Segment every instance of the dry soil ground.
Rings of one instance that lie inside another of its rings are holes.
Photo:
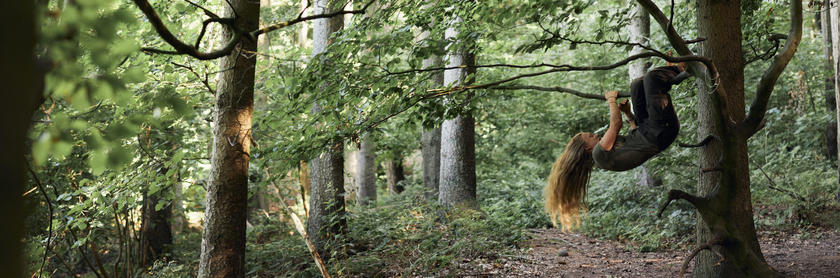
[[[677,277],[684,259],[689,251],[669,251],[644,253],[627,250],[624,244],[614,241],[607,241],[572,233],[564,233],[556,229],[533,229],[528,231],[532,238],[528,243],[532,249],[526,254],[518,256],[501,256],[494,258],[464,260],[456,272],[455,277],[643,277],[647,278],[660,277]],[[835,231],[812,232],[806,235],[771,231],[761,231],[759,237],[763,253],[771,267],[791,277],[811,278],[834,277],[840,278],[840,234]],[[561,256],[557,253],[565,249],[569,256]],[[692,270],[693,262],[688,269],[688,274]]]

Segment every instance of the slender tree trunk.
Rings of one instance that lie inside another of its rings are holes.
[[[360,147],[357,153],[357,173],[356,182],[357,186],[356,191],[358,204],[365,206],[375,203],[377,197],[375,157],[373,150],[375,146],[373,141],[368,134],[361,141]]]
[[[635,6],[630,12],[630,30],[631,32],[630,43],[638,43],[643,45],[647,45],[650,37],[650,17],[648,12],[639,4],[635,2]],[[643,77],[648,70],[650,66],[649,58],[632,61],[629,65],[628,69],[630,81]],[[647,165],[642,165],[635,170],[636,184],[646,186],[655,186],[655,177],[651,172]],[[635,45],[628,55],[632,56],[643,52],[644,48]],[[635,110],[640,108],[633,107]]]
[[[434,129],[422,131],[421,140],[422,145],[423,169],[423,182],[425,190],[425,196],[426,200],[430,200],[437,199],[439,192],[440,163],[441,132],[440,128],[432,128]]]
[[[245,277],[245,252],[248,187],[248,169],[250,156],[251,122],[253,109],[256,56],[247,52],[257,52],[256,42],[245,39],[231,55],[220,58],[220,70],[214,116],[213,144],[210,173],[207,190],[205,217],[198,277]],[[248,30],[258,29],[259,17],[259,1],[231,0],[229,5],[225,5],[225,17],[237,17],[236,24],[241,28]],[[221,41],[226,41],[232,36],[232,31],[225,27]]]
[[[631,10],[630,27],[631,35],[630,42],[644,45],[648,45],[650,34],[650,17],[648,12],[639,4],[635,2],[635,7]],[[647,71],[651,65],[648,58],[634,60],[629,66],[629,74],[631,80],[642,77]],[[629,55],[635,55],[645,51],[643,47],[634,46]]]
[[[835,100],[840,100],[840,5],[836,1],[830,6],[828,12],[830,16],[831,25],[832,49],[833,54],[834,80],[834,86]],[[840,101],[835,101],[837,108],[837,116],[838,130],[840,130]],[[837,145],[840,146],[840,136],[836,136],[838,141]],[[837,193],[837,199],[840,200],[840,192]],[[840,163],[838,163],[838,172],[840,172]],[[840,188],[840,178],[838,181],[838,188]],[[838,156],[839,160],[840,156]]]
[[[0,29],[0,37],[4,38],[4,43],[0,43],[0,56],[4,62],[0,66],[0,81],[4,84],[0,88],[0,94],[5,98],[0,104],[0,130],[2,130],[0,154],[0,189],[0,210],[5,214],[0,222],[0,263],[3,275],[10,277],[23,277],[22,242],[24,235],[23,223],[26,213],[23,202],[22,194],[27,183],[25,163],[25,156],[30,150],[26,145],[27,135],[35,101],[43,92],[36,87],[36,71],[33,59],[36,40],[35,1],[12,1],[4,4],[4,8],[0,12],[0,22],[4,27]]]
[[[440,190],[439,201],[446,206],[460,206],[478,208],[476,193],[475,148],[475,120],[470,114],[466,113],[443,123],[441,130]],[[448,67],[463,66],[475,66],[475,56],[472,49],[463,46],[448,53]],[[444,74],[444,83],[450,85],[470,85],[473,81],[467,79],[468,75],[476,73],[474,67],[447,70]],[[457,35],[457,31],[452,27],[446,31],[446,37],[454,39]],[[467,102],[472,94],[467,92],[461,101]],[[463,20],[459,18],[455,18],[456,24]]]
[[[145,225],[141,236],[147,244],[143,244],[143,248],[148,248],[142,252],[146,254],[146,266],[150,266],[156,260],[160,259],[163,255],[167,247],[173,243],[173,239],[171,225],[168,219],[172,219],[173,204],[164,205],[160,210],[156,210],[157,203],[164,200],[160,195],[164,192],[159,192],[159,194],[148,195],[144,196],[143,210],[143,214]]]
[[[425,196],[426,200],[430,200],[437,199],[439,195],[440,173],[441,130],[438,126],[429,130],[422,130],[421,137],[421,147],[423,162],[423,182],[425,190]],[[443,64],[441,57],[433,54],[430,58],[423,60],[423,68],[440,68]],[[441,71],[432,75],[432,86],[439,87],[444,85],[444,76]],[[417,39],[422,40],[429,39],[430,32],[426,31],[421,34]]]
[[[832,23],[837,23],[837,20],[832,20],[831,15],[825,5],[820,13],[823,51],[824,53],[824,72],[832,72],[833,68],[832,37]],[[832,115],[836,114],[837,106],[834,90],[834,86],[835,80],[833,75],[826,75],[824,82],[825,83],[824,92],[824,97],[826,101],[826,112]],[[830,122],[826,128],[825,134],[827,139],[827,152],[829,157],[837,156],[837,123],[835,118],[835,121]]]
[[[332,142],[328,150],[311,160],[310,165],[311,169],[310,216],[307,226],[307,231],[316,247],[325,259],[327,254],[323,249],[328,238],[334,234],[343,233],[347,221],[341,217],[336,217],[334,222],[331,216],[344,214],[343,142]],[[343,16],[337,16],[332,18],[315,20],[313,28],[313,56],[324,53],[330,42],[329,38],[331,34],[340,30],[343,26]],[[328,13],[341,7],[342,1],[330,0],[316,0],[314,4],[314,14]],[[313,114],[319,114],[321,109],[317,104],[313,106]]]
[[[404,186],[400,182],[405,180],[404,171],[403,165],[401,160],[389,160],[385,162],[387,186],[389,195],[395,195],[399,194],[404,190]]]

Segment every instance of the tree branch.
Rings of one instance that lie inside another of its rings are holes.
[[[243,37],[255,40],[259,35],[298,23],[320,18],[327,18],[347,14],[357,14],[364,13],[373,2],[372,0],[364,6],[361,10],[344,11],[343,9],[332,13],[315,15],[304,17],[299,16],[294,20],[283,22],[250,32],[238,27],[235,23],[235,18],[221,18],[203,8],[202,8],[211,19],[204,20],[202,30],[194,46],[184,43],[168,30],[159,16],[147,0],[132,0],[135,4],[144,14],[162,39],[175,49],[174,51],[162,50],[151,48],[142,48],[143,52],[171,55],[188,55],[201,60],[213,60],[230,54]],[[233,35],[226,45],[221,49],[209,52],[202,52],[198,48],[205,32],[207,25],[213,22],[219,23],[227,26],[233,30]]]
[[[689,148],[694,148],[701,147],[707,144],[713,139],[719,139],[713,135],[709,135],[701,141],[695,144],[678,143],[680,147]]]
[[[650,0],[637,0],[639,4],[643,6],[656,21],[664,31],[669,42],[680,56],[695,55],[688,47],[686,42],[674,28],[667,16]],[[715,86],[714,91],[716,97],[712,97],[712,102],[717,111],[721,114],[721,117],[715,117],[717,126],[722,127],[728,127],[734,124],[729,114],[728,106],[726,102],[726,93],[723,87],[718,84],[711,84],[711,86]],[[710,62],[701,64],[694,62],[687,63],[687,71],[693,75],[698,77],[708,77],[713,81],[718,80],[719,74],[714,64],[709,58],[705,58]],[[703,82],[706,83],[706,78],[702,78]]]
[[[670,62],[679,62],[698,61],[704,64],[712,64],[711,59],[702,56],[690,55],[685,55],[677,57],[672,57],[660,52],[646,52],[630,56],[613,64],[600,66],[583,66],[561,65],[543,65],[554,67],[553,69],[532,73],[524,74],[493,82],[468,86],[458,86],[449,88],[429,90],[428,92],[432,93],[432,97],[437,97],[450,94],[454,92],[469,90],[489,88],[522,78],[538,76],[550,73],[558,72],[579,71],[589,71],[610,70],[627,64],[635,60],[650,57],[658,57]]]
[[[319,271],[323,277],[329,278],[331,277],[326,268],[324,263],[312,242],[297,214],[286,204],[286,197],[282,194],[283,190],[279,187],[271,177],[270,171],[266,167],[265,172],[271,184],[275,187],[277,196],[279,198],[282,205],[287,214],[289,214],[293,221],[296,229],[307,246],[313,259],[314,260]]]
[[[757,130],[766,112],[770,96],[772,93],[779,77],[796,52],[802,35],[802,2],[793,0],[790,3],[790,19],[791,23],[787,41],[785,45],[776,57],[760,80],[756,90],[756,96],[744,121],[738,124],[743,126],[742,132],[753,132]]]
[[[605,100],[604,94],[590,94],[571,89],[559,87],[546,87],[523,85],[519,86],[497,86],[491,87],[488,89],[505,90],[530,90],[543,91],[558,92],[570,94],[583,98],[590,99]],[[617,97],[630,97],[630,92],[620,92]]]
[[[706,243],[702,244],[698,246],[688,255],[684,261],[679,274],[679,277],[682,278],[686,271],[689,264],[698,253],[703,250],[707,250],[711,251],[720,257],[719,263],[723,262],[725,258],[721,253],[717,251],[712,248],[716,245],[720,245],[724,236],[720,233],[716,233],[716,235]]]
[[[687,201],[697,208],[698,211],[705,210],[707,205],[708,199],[705,197],[698,197],[680,190],[673,189],[669,191],[667,200],[661,207],[657,215],[657,217],[661,218],[662,214],[667,207],[672,201],[682,199]]]

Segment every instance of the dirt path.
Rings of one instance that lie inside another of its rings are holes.
[[[647,278],[660,277],[677,277],[684,259],[689,251],[672,251],[643,253],[626,250],[623,244],[612,241],[604,241],[578,234],[565,234],[556,229],[535,229],[529,231],[533,238],[528,244],[533,248],[528,254],[521,256],[503,256],[490,260],[465,261],[457,277],[643,277]],[[807,236],[787,234],[776,232],[760,232],[759,237],[763,252],[771,266],[789,276],[807,278],[840,277],[840,234],[833,232],[812,233]],[[559,256],[560,250],[566,250],[569,256]],[[692,272],[689,266],[688,273]]]

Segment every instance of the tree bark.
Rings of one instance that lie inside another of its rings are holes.
[[[718,84],[724,87],[727,97],[728,107],[744,107],[744,62],[741,44],[740,1],[699,0],[697,6],[697,22],[698,36],[708,38],[698,46],[699,55],[712,58],[720,72]],[[731,221],[742,223],[744,230],[739,234],[753,238],[748,248],[754,249],[760,253],[752,218],[752,211],[749,188],[749,175],[745,140],[727,142],[730,148],[724,152],[719,141],[714,140],[708,144],[698,149],[698,165],[703,169],[722,167],[719,163],[721,156],[737,160],[731,163],[727,176],[730,180],[723,180],[719,171],[706,172],[698,171],[698,179],[697,194],[701,196],[711,193],[718,184],[735,188],[735,197],[729,202]],[[715,126],[715,117],[720,117],[720,113],[716,112],[709,93],[715,88],[709,88],[702,78],[698,78],[698,138],[704,138],[712,134],[723,137],[732,135],[719,133],[720,127]],[[692,273],[693,277],[741,277],[732,261],[729,257],[719,266],[715,266],[720,259],[713,252],[702,252],[695,258],[695,266]],[[696,234],[698,245],[707,242],[714,237],[708,226],[698,214]],[[735,121],[743,120],[745,116],[744,109],[732,109],[730,113]],[[715,245],[714,249],[721,253],[721,248]]]
[[[834,76],[834,86],[835,100],[840,99],[840,26],[838,26],[840,22],[840,5],[835,1],[829,8],[828,12],[830,15],[830,21],[835,24],[831,24],[832,49],[833,54],[835,54],[833,58]],[[837,114],[836,120],[838,125],[837,130],[840,130],[840,101],[835,101]],[[837,145],[840,146],[840,136],[837,136]],[[840,192],[836,196],[839,201],[840,199]],[[840,163],[838,163],[838,172],[840,172]],[[838,188],[840,188],[840,179],[838,179]],[[840,159],[839,155],[837,159]]]
[[[421,137],[423,164],[423,182],[425,190],[425,196],[426,200],[430,201],[437,198],[439,193],[440,167],[441,132],[440,128],[432,128],[434,129],[422,131]]]
[[[0,104],[0,128],[3,134],[0,138],[3,147],[0,150],[0,185],[0,210],[5,214],[0,221],[0,260],[0,268],[7,277],[22,277],[24,272],[22,257],[24,231],[23,224],[26,213],[23,202],[22,194],[27,183],[25,163],[25,155],[31,150],[26,145],[27,133],[33,112],[31,109],[43,91],[36,88],[37,79],[35,63],[33,61],[35,45],[37,40],[35,8],[35,1],[12,1],[5,4],[0,14],[0,22],[4,27],[0,29],[0,35],[6,42],[0,44],[0,56],[4,62],[0,66],[0,81],[4,84],[0,88],[0,94],[5,98]]]
[[[337,217],[335,221],[331,221],[331,216],[342,216],[345,211],[344,207],[343,142],[332,142],[328,150],[311,160],[310,165],[311,169],[310,200],[310,216],[307,226],[307,231],[316,247],[323,258],[327,258],[324,248],[326,241],[335,234],[343,233],[347,221],[341,217]],[[327,18],[314,20],[313,33],[313,57],[326,51],[331,34],[340,30],[343,26],[343,16],[338,16],[331,18]],[[328,13],[340,8],[344,2],[333,0],[317,0],[314,4],[314,14],[321,14]],[[313,106],[313,114],[318,115],[321,109],[317,104]]]
[[[221,58],[219,66],[220,70],[214,115],[213,145],[210,172],[207,190],[205,218],[201,249],[201,256],[198,277],[245,277],[245,254],[248,184],[248,170],[250,155],[251,129],[254,94],[256,55],[246,53],[257,51],[256,41],[244,39],[231,55]],[[256,30],[259,26],[259,1],[231,0],[229,5],[225,5],[225,17],[236,17],[236,24],[247,30]],[[221,41],[227,41],[232,35],[231,30],[225,28]]]
[[[634,8],[630,12],[630,29],[631,33],[630,42],[647,45],[650,37],[650,19],[649,14],[642,5],[636,3]],[[636,60],[630,63],[628,69],[630,81],[643,77],[651,65],[648,58]],[[644,186],[655,186],[656,177],[649,170],[647,165],[642,165],[635,170],[636,184]],[[634,46],[628,55],[632,56],[643,52],[644,48],[638,46]],[[635,110],[640,108],[633,107]]]
[[[440,127],[435,127],[429,130],[423,129],[420,135],[420,149],[423,154],[423,186],[425,189],[424,195],[427,201],[437,199],[440,191]],[[423,60],[423,69],[434,68],[439,68],[443,66],[443,60],[440,56],[435,55]],[[443,71],[432,74],[431,83],[431,87],[439,87],[443,86]],[[429,40],[430,31],[424,31],[417,37],[418,41]],[[431,24],[435,24],[433,19]]]
[[[423,182],[425,190],[425,199],[429,201],[439,198],[440,170],[441,129],[438,126],[429,130],[424,129],[421,133],[421,147],[423,162]],[[440,56],[434,55],[423,61],[423,68],[437,68],[442,67],[443,62]],[[444,76],[441,71],[432,75],[432,86],[436,87],[440,87],[444,85]],[[429,39],[429,32],[425,31],[419,36],[419,40]]]
[[[385,162],[387,186],[389,195],[395,195],[399,194],[404,190],[404,186],[399,182],[405,180],[404,169],[403,165],[401,160],[389,160]]]
[[[474,208],[478,208],[476,193],[475,148],[475,119],[466,112],[452,119],[444,121],[441,130],[440,190],[439,199],[442,204],[447,207],[460,206]],[[448,53],[448,67],[463,66],[475,66],[475,55],[470,48],[462,46]],[[444,83],[448,85],[469,85],[473,81],[466,78],[475,72],[475,67],[467,67],[448,70],[444,72]],[[453,38],[457,37],[457,31],[453,28],[446,30],[446,38]],[[466,93],[463,101],[468,102],[472,93]],[[454,24],[463,20],[459,18],[455,18]]]
[[[166,188],[156,194],[144,196],[143,210],[144,222],[144,229],[142,237],[147,244],[143,244],[143,248],[148,248],[141,253],[147,254],[145,255],[146,266],[150,266],[155,261],[161,258],[165,252],[166,248],[173,243],[172,229],[169,221],[173,215],[173,204],[164,205],[159,211],[155,209],[158,202],[167,201],[160,196],[164,190],[171,190]]]
[[[838,20],[832,20],[830,11],[828,10],[828,6],[823,6],[820,13],[823,51],[824,53],[824,72],[832,72],[834,65],[832,46],[832,22],[836,24]],[[837,106],[834,90],[835,83],[835,79],[833,75],[826,75],[824,82],[824,97],[826,101],[826,111],[830,114],[836,114]],[[837,123],[835,118],[835,121],[829,122],[825,132],[827,149],[828,156],[832,157],[837,156]]]
[[[357,201],[359,205],[366,206],[375,203],[377,196],[375,156],[372,150],[375,148],[375,144],[368,134],[361,141],[359,150],[357,152],[357,162],[356,166],[357,170],[356,185]]]

